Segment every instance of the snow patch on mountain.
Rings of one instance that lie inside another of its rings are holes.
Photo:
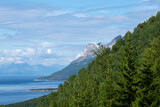
[[[94,58],[95,56],[93,51],[95,51],[99,48],[97,44],[93,43],[89,43],[86,47],[84,51],[77,56],[77,60],[73,61],[77,63],[82,61],[88,58]]]
[[[110,50],[115,43],[116,43],[119,38],[123,38],[121,37],[123,36],[119,35],[118,36],[114,38],[111,42],[105,45],[104,45],[107,49],[109,46]]]
[[[89,43],[91,44],[88,44],[83,52],[80,56],[81,57],[85,57],[89,55],[92,55],[93,54],[93,50],[99,49],[97,48],[99,47],[95,44],[93,43]]]
[[[77,55],[77,58],[78,62],[82,61],[86,58],[89,57],[93,58],[91,57],[95,57],[93,50],[95,51],[100,47],[95,43],[89,43],[86,47],[84,51],[81,53]],[[112,47],[116,42],[116,41],[123,36],[120,35],[116,37],[111,41],[111,42],[105,45],[103,45],[107,48],[110,47],[108,48],[112,48]]]

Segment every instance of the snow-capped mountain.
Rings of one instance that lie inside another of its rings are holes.
[[[94,49],[96,51],[99,47],[97,44],[93,43],[89,43],[86,47],[84,51],[79,55],[78,56],[77,60],[73,61],[74,63],[75,61],[78,62],[82,61],[88,57],[92,58],[96,56],[95,55],[93,51]],[[115,38],[109,43],[105,45],[103,45],[107,48],[110,47],[108,48],[112,48],[112,47],[120,37],[121,39],[122,37],[123,36],[119,35]]]
[[[69,79],[67,78],[71,75],[77,74],[78,73],[77,69],[79,70],[83,68],[86,68],[90,62],[91,63],[96,57],[96,56],[93,51],[94,50],[98,49],[99,48],[95,43],[92,43],[88,44],[83,52],[79,55],[78,55],[77,59],[71,62],[68,66],[61,70],[52,74],[49,76],[45,77],[41,77],[35,80],[48,80],[53,81],[60,80],[64,80]],[[109,47],[112,48],[112,47],[121,36],[120,35],[118,36],[112,40],[109,44],[104,45],[105,47]]]
[[[112,48],[112,47],[120,37],[121,39],[122,37],[123,36],[119,35],[118,36],[114,38],[111,42],[103,46],[107,47]]]
[[[93,52],[91,51],[98,49],[98,47],[95,43],[92,43],[88,44],[83,52],[79,57],[85,57],[91,55],[93,55]]]
[[[77,60],[76,60],[71,63],[80,62],[87,58],[87,57],[91,58],[95,57],[93,50],[97,50],[98,49],[98,45],[97,45],[94,43],[89,43],[86,47],[84,51],[82,53],[78,55]]]

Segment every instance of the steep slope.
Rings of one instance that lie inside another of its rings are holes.
[[[68,65],[68,66],[61,70],[52,74],[49,76],[45,77],[41,77],[35,80],[52,80],[50,81],[54,80],[52,81],[61,80],[65,80],[71,75],[77,74],[79,69],[84,68],[86,68],[88,65],[90,63],[96,58],[94,54],[91,52],[90,51],[97,48],[98,47],[94,44],[89,44],[88,46],[87,44],[85,51],[75,60]]]
[[[134,106],[139,107],[158,107],[160,104],[160,98],[159,94],[160,92],[159,88],[160,78],[159,74],[160,62],[160,56],[159,58],[160,50],[160,11],[157,16],[152,17],[147,21],[143,23],[138,25],[135,29],[133,33],[129,32],[125,33],[124,39],[119,39],[113,47],[113,49],[115,45],[116,50],[112,49],[111,51],[107,49],[99,55],[97,57],[86,69],[81,69],[78,74],[79,75],[70,76],[68,80],[64,82],[64,84],[59,85],[59,89],[57,93],[49,94],[47,98],[39,100],[38,107],[42,107],[40,106],[44,103],[43,107],[47,106],[58,107],[76,107],[77,105],[81,107],[105,107],[109,106],[116,107],[129,107]],[[129,75],[124,71],[128,70],[130,72],[130,69],[126,69],[126,65],[131,67],[136,66],[136,70],[135,68],[132,69],[136,72],[131,71],[133,74]],[[134,53],[127,58],[127,56],[131,51]],[[125,60],[131,61],[131,63],[126,63]],[[134,75],[134,80],[129,77]],[[137,89],[132,91],[131,87],[132,88]],[[132,59],[136,58],[135,62]],[[131,97],[131,92],[134,93]],[[129,36],[132,39],[128,39]],[[132,60],[135,64],[132,64]],[[132,80],[133,84],[130,84],[131,82]],[[126,51],[129,50],[129,52]]]
[[[98,49],[98,46],[96,44],[92,43],[91,43],[87,45],[85,49],[81,55],[79,55],[79,57],[68,65],[68,66],[61,70],[50,75],[46,77],[41,77],[35,80],[48,80],[53,81],[60,80],[64,80],[69,79],[67,78],[71,75],[77,74],[80,69],[85,68],[89,65],[88,64],[92,62],[92,60],[93,60],[97,57],[93,54],[92,50],[94,50]],[[112,40],[109,44],[105,45],[107,47],[112,47],[121,36],[120,35],[118,36]]]
[[[121,39],[122,37],[123,36],[119,35],[118,36],[114,38],[111,42],[105,45],[105,47],[107,47],[112,48],[112,47],[120,37]]]

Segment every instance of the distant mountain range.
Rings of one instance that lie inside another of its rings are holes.
[[[67,78],[71,75],[77,74],[80,69],[85,68],[89,65],[88,64],[92,62],[92,59],[93,61],[96,57],[96,55],[91,51],[94,50],[95,50],[99,48],[96,44],[92,43],[88,44],[83,52],[77,59],[72,62],[66,67],[63,69],[48,76],[44,77],[40,77],[35,80],[44,80],[53,81],[64,80],[69,79]],[[116,42],[116,41],[123,36],[120,35],[115,38],[109,43],[103,46],[108,47],[112,48],[112,47]]]
[[[22,76],[21,75],[25,76],[23,75],[27,76],[25,75],[30,76],[40,76],[38,75],[44,76],[48,75],[61,69],[65,67],[61,65],[58,65],[47,66],[39,65],[30,65],[26,63],[18,64],[12,64],[14,63],[6,65],[0,65],[0,75],[7,75],[5,76],[10,75]]]

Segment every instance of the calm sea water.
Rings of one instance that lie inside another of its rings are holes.
[[[65,81],[34,81],[35,77],[36,78],[38,77],[28,76],[0,76],[0,105],[2,105],[3,103],[3,105],[15,103],[28,100],[30,99],[39,97],[45,95],[49,94],[51,92],[29,92],[26,90],[32,89],[49,88],[57,88],[59,84],[63,83]]]

